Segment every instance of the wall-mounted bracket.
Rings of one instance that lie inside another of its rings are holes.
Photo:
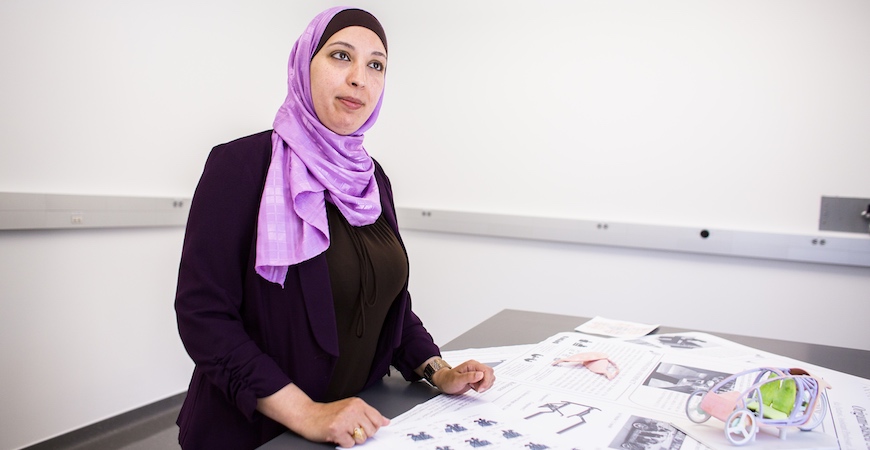
[[[819,231],[832,231],[867,234],[870,230],[870,198],[861,198],[831,197],[823,196],[821,200],[819,227]]]
[[[138,197],[53,194],[0,192],[0,230],[69,229],[94,228],[175,226],[184,226],[188,215],[190,198]]]

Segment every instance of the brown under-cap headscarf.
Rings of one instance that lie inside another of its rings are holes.
[[[387,42],[383,28],[378,20],[371,14],[366,11],[359,9],[345,9],[338,13],[330,20],[321,37],[317,46],[312,54],[312,57],[318,53],[332,35],[345,28],[352,26],[360,26],[368,29],[375,33],[383,43],[385,50],[388,50],[387,46]]]

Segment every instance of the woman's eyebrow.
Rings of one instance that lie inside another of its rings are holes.
[[[338,45],[346,47],[352,50],[355,50],[355,47],[349,43],[342,41],[335,41],[331,43],[330,42],[329,46],[333,46]]]

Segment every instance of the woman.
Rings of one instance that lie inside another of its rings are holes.
[[[316,16],[296,43],[290,55],[287,96],[270,130],[215,147],[209,156],[191,206],[179,272],[176,307],[180,335],[196,366],[178,421],[182,448],[256,448],[289,428],[307,439],[350,447],[364,442],[390,421],[354,395],[384,377],[392,364],[409,382],[423,377],[447,394],[487,390],[495,380],[492,369],[473,360],[452,368],[440,359],[439,350],[410,305],[407,256],[398,231],[389,179],[362,146],[364,132],[375,123],[381,105],[387,64],[387,41],[380,23],[369,13],[356,9],[332,8]]]

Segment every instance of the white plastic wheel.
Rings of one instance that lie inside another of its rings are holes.
[[[686,413],[688,418],[693,422],[698,423],[702,423],[708,420],[711,416],[706,412],[700,408],[700,404],[703,398],[707,393],[707,391],[699,390],[693,392],[687,400],[686,405]]]
[[[827,397],[825,392],[820,392],[819,398],[813,411],[811,419],[805,424],[798,428],[802,431],[809,431],[817,427],[822,423],[826,416],[828,408],[828,404]]]
[[[757,424],[756,419],[753,413],[746,409],[738,409],[730,414],[725,424],[725,434],[727,439],[734,445],[743,445],[751,441],[754,437],[757,430]]]

